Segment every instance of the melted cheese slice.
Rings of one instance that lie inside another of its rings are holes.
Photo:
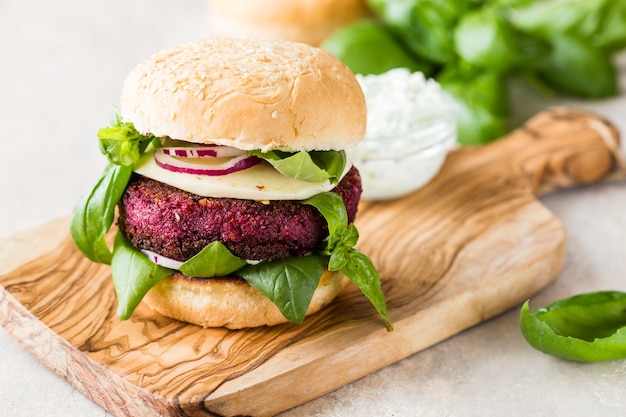
[[[210,176],[173,172],[158,166],[153,157],[153,151],[145,153],[137,163],[134,171],[143,176],[201,196],[210,197],[248,199],[260,201],[269,200],[302,200],[325,191],[331,191],[335,186],[327,180],[318,182],[308,182],[291,178],[283,175],[266,162],[262,162],[250,168],[237,172],[220,176]],[[346,174],[352,164],[347,162],[342,177]]]

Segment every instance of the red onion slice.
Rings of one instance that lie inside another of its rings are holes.
[[[226,157],[233,157],[245,155],[246,151],[232,147],[226,146],[214,145],[206,144],[208,145],[203,145],[187,147],[166,147],[162,148],[163,153],[170,156],[174,156],[182,158],[196,158],[213,157],[217,158]]]
[[[241,155],[236,157],[227,159],[225,162],[215,163],[200,162],[200,159],[194,162],[190,162],[185,159],[178,159],[167,154],[161,148],[154,151],[154,159],[157,165],[162,168],[174,172],[198,175],[215,176],[221,176],[247,169],[261,162],[261,159],[254,156]]]
[[[155,264],[163,266],[167,268],[178,270],[183,263],[183,262],[172,259],[161,255],[155,252],[147,250],[140,250]]]

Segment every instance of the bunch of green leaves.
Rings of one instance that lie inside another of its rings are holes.
[[[610,360],[626,358],[626,293],[614,291],[602,291],[578,295],[558,301],[531,313],[528,300],[523,306],[520,313],[520,327],[523,335],[530,345],[542,352],[561,358],[578,361],[589,362]]]
[[[509,113],[507,82],[510,77],[519,77],[530,80],[532,85],[540,86],[540,90],[592,99],[614,95],[617,91],[616,71],[612,62],[613,55],[626,47],[626,2],[611,0],[366,0],[376,17],[365,26],[360,22],[344,27],[321,44],[359,74],[376,74],[393,67],[419,68],[425,75],[434,77],[453,98],[459,107],[458,140],[460,144],[471,145],[488,143],[507,133]],[[375,47],[384,44],[384,49]]]
[[[387,312],[387,309],[378,273],[376,269],[369,258],[354,248],[359,237],[358,232],[354,224],[348,224],[348,218],[346,209],[340,196],[332,192],[318,194],[303,201],[304,204],[312,205],[323,215],[327,222],[329,231],[329,236],[325,252],[331,256],[327,266],[330,271],[340,271],[360,289],[376,309],[381,317],[386,320],[388,329],[392,330],[392,324]]]
[[[359,287],[391,327],[377,272],[370,260],[353,248],[358,238],[355,225],[348,225],[346,209],[340,196],[332,191],[318,195],[304,202],[317,208],[327,221],[330,232],[329,245],[323,253],[252,264],[234,255],[220,241],[212,242],[178,268],[185,275],[203,278],[231,275],[241,277],[271,300],[288,320],[294,323],[302,322],[324,269],[340,270]],[[106,239],[114,220],[115,208],[127,186],[135,166],[150,144],[161,147],[164,139],[140,134],[131,123],[124,122],[116,110],[111,118],[111,126],[99,130],[100,149],[110,160],[101,177],[91,191],[80,198],[73,211],[70,226],[71,236],[82,253],[92,261],[111,265],[114,286],[118,302],[118,317],[128,319],[147,292],[163,278],[172,274],[174,270],[156,264],[131,244],[121,232],[116,233],[111,251]],[[285,175],[306,181],[329,181],[336,184],[345,168],[346,158],[344,151],[297,152],[289,153],[276,151],[267,153],[252,151],[249,153],[264,159]]]

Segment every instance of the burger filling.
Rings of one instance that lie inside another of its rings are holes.
[[[140,250],[153,252],[167,258],[183,262],[197,254],[211,242],[220,241],[234,255],[243,259],[257,261],[281,259],[290,256],[303,256],[323,247],[323,241],[328,235],[327,225],[322,215],[313,207],[294,200],[273,200],[265,202],[243,199],[203,197],[135,174],[131,179],[119,203],[119,227],[133,245]],[[361,182],[357,169],[352,167],[333,191],[340,195],[346,208],[349,224],[354,221],[361,192]]]
[[[370,260],[354,248],[359,236],[353,222],[361,192],[359,172],[346,163],[344,151],[282,152],[241,151],[215,145],[191,148],[184,142],[142,134],[116,114],[110,127],[101,129],[98,134],[102,150],[110,162],[94,189],[80,199],[72,215],[71,228],[72,237],[81,251],[93,261],[110,264],[118,302],[118,316],[128,319],[145,294],[161,279],[178,272],[191,277],[205,278],[230,276],[243,279],[271,300],[288,320],[295,323],[302,321],[324,269],[340,271],[360,288],[391,328],[378,274]],[[116,207],[119,207],[118,231],[111,251],[105,238],[113,223]],[[225,194],[266,196],[266,186],[284,198],[234,198]],[[205,184],[197,194],[179,185],[200,183]],[[173,184],[156,180],[154,176],[172,178]],[[168,267],[158,262],[159,256],[169,260]],[[283,183],[292,185],[285,189]]]

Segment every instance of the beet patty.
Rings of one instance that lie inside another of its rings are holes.
[[[322,246],[322,242],[327,235],[326,221],[315,208],[296,201],[286,200],[271,201],[267,204],[251,200],[204,197],[134,174],[119,203],[119,227],[135,247],[156,252],[163,256],[182,261],[187,260],[213,241],[220,241],[234,254],[244,259],[255,260],[273,260],[291,256],[300,256]],[[354,219],[361,193],[361,179],[357,170],[353,166],[334,190],[342,197],[351,223]]]

